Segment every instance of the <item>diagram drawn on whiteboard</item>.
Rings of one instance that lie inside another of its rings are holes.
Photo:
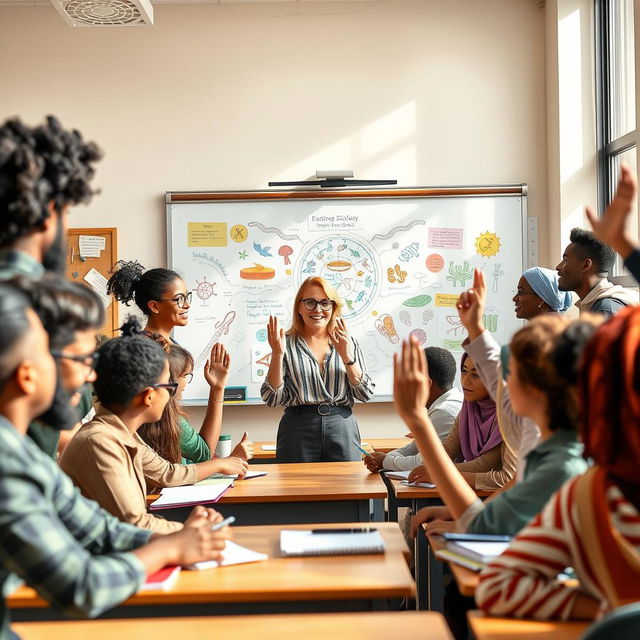
[[[309,243],[303,249],[296,265],[296,278],[298,285],[308,277],[315,276],[323,278],[334,287],[344,302],[342,316],[349,321],[365,314],[376,301],[380,290],[381,269],[375,251],[366,240],[345,235],[324,237]]]

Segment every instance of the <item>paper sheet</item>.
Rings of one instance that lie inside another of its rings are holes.
[[[221,562],[215,561],[205,561],[186,566],[185,568],[192,570],[200,570],[225,566],[262,561],[269,558],[266,554],[256,552],[231,541],[227,541],[223,554],[223,559]]]
[[[222,494],[230,487],[234,485],[232,480],[226,480],[228,481],[213,485],[193,485],[177,487],[167,487],[162,489],[160,497],[151,504],[150,509],[156,509],[192,505],[213,502],[217,501]]]
[[[106,242],[106,238],[102,236],[79,235],[79,250],[80,256],[84,258],[92,257],[100,258],[101,251],[105,250]]]
[[[111,302],[111,297],[107,293],[107,279],[99,272],[95,268],[91,268],[89,272],[84,276],[84,280],[88,283],[101,299],[106,310]]]

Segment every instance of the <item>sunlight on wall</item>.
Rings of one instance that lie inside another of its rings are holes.
[[[560,180],[564,183],[583,166],[583,149],[582,90],[580,10],[576,10],[560,20],[558,26],[559,117],[560,123]]]
[[[317,169],[353,169],[357,178],[368,179],[392,179],[403,175],[403,184],[415,184],[417,172],[416,149],[416,101],[411,101],[335,142],[282,170],[273,180],[300,180],[314,175]]]

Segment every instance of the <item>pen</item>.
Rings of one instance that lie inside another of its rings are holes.
[[[358,450],[366,456],[369,457],[371,454],[359,445],[355,443],[354,444],[358,449]]]
[[[225,526],[234,523],[236,519],[235,518],[234,516],[230,516],[215,524],[211,527],[211,531],[215,531],[219,530]]]

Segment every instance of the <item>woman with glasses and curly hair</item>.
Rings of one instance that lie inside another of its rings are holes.
[[[114,295],[116,300],[127,305],[133,300],[146,317],[147,321],[143,331],[149,335],[156,333],[169,340],[174,327],[187,325],[192,292],[187,291],[185,282],[177,272],[164,268],[156,268],[145,271],[144,267],[137,261],[119,261],[113,266],[112,275],[107,284],[107,292]]]
[[[309,462],[361,460],[360,433],[351,409],[356,399],[366,403],[372,396],[375,385],[367,373],[361,349],[355,339],[349,335],[341,314],[342,304],[336,291],[322,278],[311,277],[302,282],[294,301],[292,324],[286,335],[275,317],[270,317],[267,328],[268,339],[272,354],[266,379],[261,389],[262,399],[270,406],[284,405],[285,411],[278,428],[276,458],[278,462]]]

